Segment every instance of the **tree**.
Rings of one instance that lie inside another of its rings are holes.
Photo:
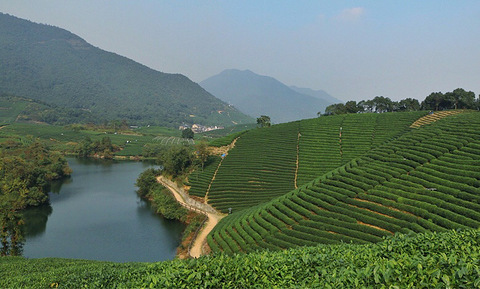
[[[357,105],[356,101],[348,101],[345,103],[345,107],[346,113],[356,113],[360,111],[358,106]]]
[[[140,174],[140,175],[137,179],[135,185],[136,186],[138,187],[137,194],[142,197],[146,197],[147,195],[153,187],[157,184],[156,177],[159,173],[158,171],[152,168],[149,168]]]
[[[428,96],[425,99],[422,103],[422,109],[427,110],[433,110],[437,111],[451,109],[476,109],[475,93],[471,91],[468,92],[461,88],[458,88],[451,92],[448,92],[444,94],[440,92],[433,92]]]
[[[265,115],[261,115],[258,119],[257,117],[257,124],[261,126],[259,127],[270,127],[271,125],[271,121],[270,117]]]
[[[422,100],[421,106],[423,110],[432,110],[436,111],[440,110],[440,105],[443,101],[444,100],[444,96],[443,93],[439,92],[433,92],[425,98],[423,102]]]
[[[475,107],[475,94],[471,91],[468,92],[461,88],[457,88],[452,92],[448,92],[445,94],[445,98],[449,100],[449,101],[454,106],[449,108],[458,109],[474,109]]]
[[[208,146],[207,142],[203,141],[201,141],[195,145],[196,154],[198,159],[200,162],[203,171],[206,161],[207,161],[210,154],[209,149],[208,151]]]
[[[324,115],[328,116],[330,115],[334,115],[343,114],[347,113],[345,106],[343,103],[339,103],[337,104],[333,104],[326,107]]]
[[[189,139],[193,139],[194,137],[194,133],[192,129],[191,128],[187,128],[182,131],[182,138]]]
[[[370,113],[373,112],[374,108],[374,104],[372,100],[361,100],[357,105],[357,106],[359,109],[359,111],[364,112]]]
[[[393,110],[393,103],[391,99],[387,97],[381,96],[377,96],[372,100],[375,107],[375,112],[380,113],[388,112],[392,112]]]
[[[194,155],[191,147],[183,145],[175,145],[171,146],[160,155],[159,158],[160,163],[162,163],[164,172],[173,176],[178,176],[186,172],[189,167],[193,164],[194,159]]]
[[[418,100],[417,99],[407,98],[406,99],[400,100],[396,105],[395,111],[416,111],[420,110],[420,104]]]

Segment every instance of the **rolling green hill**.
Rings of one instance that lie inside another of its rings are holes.
[[[269,128],[251,130],[241,135],[235,143],[235,147],[221,163],[217,162],[206,168],[206,172],[190,176],[191,194],[201,197],[207,196],[208,202],[223,212],[227,212],[229,207],[235,211],[263,203],[288,192],[348,162],[352,159],[385,142],[403,133],[417,119],[426,112],[410,112],[394,114],[360,114],[342,115],[312,119],[276,125]],[[215,177],[212,181],[212,175],[216,172]]]
[[[126,120],[131,124],[146,124],[168,126],[176,126],[184,122],[217,125],[232,125],[238,123],[254,122],[254,120],[216,98],[183,75],[162,73],[111,52],[107,52],[93,46],[74,34],[56,27],[33,23],[0,12],[0,92],[43,101],[47,104],[63,108],[78,109],[89,113],[97,123],[110,120]]]
[[[322,243],[352,242],[356,243],[377,242],[396,232],[412,232],[443,231],[451,229],[480,227],[480,116],[478,112],[467,112],[446,117],[417,128],[403,128],[397,132],[397,137],[387,142],[365,143],[359,133],[349,141],[350,159],[327,159],[328,163],[334,162],[339,167],[330,171],[319,170],[315,179],[268,202],[236,212],[221,221],[209,236],[209,244],[213,251],[234,252],[249,252],[261,248],[278,249]],[[363,115],[351,115],[356,119],[347,126],[344,120],[341,144],[344,156],[343,147],[347,145],[347,131],[355,131],[355,124],[362,123]],[[398,122],[378,121],[393,137],[395,127],[399,127]],[[364,151],[353,149],[361,148],[363,143]],[[334,147],[329,150],[339,150]]]
[[[204,198],[223,213],[233,209],[233,214],[223,219],[209,236],[208,243],[214,252],[251,252],[260,248],[281,249],[297,246],[345,242],[361,243],[376,242],[396,232],[412,232],[443,231],[449,229],[480,227],[480,124],[480,114],[473,111],[451,111],[428,115],[424,112],[340,115],[300,121],[249,131],[240,135],[226,157],[216,159],[202,172],[198,172],[189,179],[191,194]]]

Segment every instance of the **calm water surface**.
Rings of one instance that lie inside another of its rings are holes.
[[[50,195],[50,205],[25,211],[26,231],[26,239],[23,255],[28,258],[56,257],[112,261],[121,262],[134,261],[149,262],[173,259],[180,241],[184,225],[179,222],[164,219],[154,213],[148,204],[137,197],[134,184],[139,174],[150,166],[140,162],[123,162],[88,160],[70,158],[68,163],[73,170],[71,178],[55,184]]]

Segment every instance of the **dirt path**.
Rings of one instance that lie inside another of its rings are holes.
[[[209,218],[204,227],[197,236],[193,242],[193,246],[190,250],[190,256],[196,258],[200,257],[203,253],[202,249],[208,235],[213,229],[216,225],[225,215],[217,211],[209,205],[195,200],[189,197],[187,193],[185,193],[184,189],[177,186],[177,184],[169,180],[162,176],[157,177],[158,182],[171,191],[176,200],[183,206],[190,210],[193,210],[205,215]]]
[[[234,139],[230,145],[221,147],[219,148],[210,148],[212,149],[211,151],[213,154],[222,155],[222,158],[218,165],[208,186],[205,195],[205,202],[208,202],[208,195],[212,185],[219,170],[223,162],[223,161],[228,154],[229,151],[235,147],[235,144],[240,137],[238,137]]]
[[[299,166],[299,145],[301,134],[302,133],[298,132],[297,139],[296,156],[296,166],[294,178],[294,185],[295,189],[298,188],[297,183],[298,174]]]
[[[191,257],[196,258],[200,257],[203,253],[203,246],[209,233],[211,232],[218,223],[224,216],[219,214],[207,213],[208,219],[208,220],[205,226],[194,241],[189,253]]]

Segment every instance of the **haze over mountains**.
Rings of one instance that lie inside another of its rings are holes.
[[[213,95],[237,108],[241,111],[253,117],[258,117],[261,115],[269,115],[273,123],[280,123],[303,119],[316,117],[318,112],[323,112],[327,106],[333,103],[343,102],[322,91],[316,91],[306,88],[290,87],[271,77],[259,75],[249,70],[243,70],[230,69],[224,71],[201,82],[200,85]]]
[[[88,112],[97,123],[110,120],[126,120],[131,124],[153,124],[167,126],[176,126],[182,123],[195,123],[217,125],[254,122],[254,120],[226,103],[216,98],[182,74],[169,74],[156,71],[122,56],[96,48],[78,36],[61,28],[35,23],[6,14],[0,13],[0,92],[40,100],[51,105]]]

